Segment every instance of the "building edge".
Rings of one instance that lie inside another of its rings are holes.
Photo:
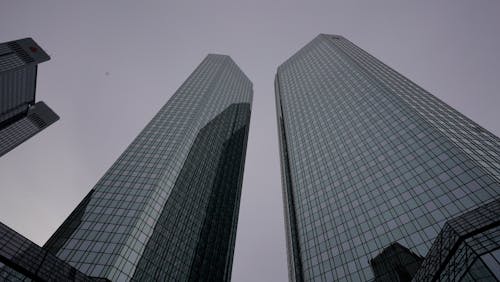
[[[296,227],[295,208],[292,187],[288,156],[285,126],[283,120],[283,112],[282,110],[278,72],[275,77],[275,100],[278,126],[277,130],[279,143],[280,158],[281,178],[284,215],[284,220],[285,226],[287,259],[289,280],[299,282],[304,281],[302,269],[302,265],[300,253],[300,246],[298,240],[298,233]]]

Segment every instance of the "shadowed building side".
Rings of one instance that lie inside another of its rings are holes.
[[[198,135],[180,173],[172,192],[163,209],[150,240],[134,274],[133,280],[182,281],[191,280],[230,281],[236,223],[239,205],[239,200],[250,113],[250,104],[233,104],[205,126]]]

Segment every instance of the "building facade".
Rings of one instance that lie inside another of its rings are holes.
[[[230,281],[245,157],[253,91],[251,82],[229,56],[209,54],[135,139],[43,247],[88,276],[105,278],[114,281],[181,281],[202,279],[221,281]]]
[[[435,240],[421,266],[413,277],[413,281],[500,281],[500,199],[497,199],[468,212],[447,221]]]
[[[87,282],[109,282],[109,280],[101,278],[91,277],[84,274],[60,259],[54,255],[8,227],[0,222],[0,281],[9,282],[32,281],[64,281]]]
[[[33,39],[29,38],[0,43],[0,157],[50,125],[60,118],[43,102],[35,102],[36,81],[38,64],[50,60],[50,57],[36,43]]]
[[[418,257],[425,257],[446,221],[500,197],[500,139],[495,136],[386,65],[341,36],[321,34],[301,49],[278,68],[275,81],[276,99],[282,171],[282,178],[290,280],[298,281],[369,281],[376,278],[370,262],[390,246],[397,243],[413,263],[420,264]],[[406,273],[414,273],[416,268],[412,268]]]

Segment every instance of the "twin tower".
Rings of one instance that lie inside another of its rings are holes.
[[[422,281],[473,279],[479,277],[498,277],[500,238],[500,139],[495,136],[341,36],[321,34],[280,66],[275,79],[276,101],[290,280],[295,281]],[[87,279],[101,278],[113,281],[230,281],[253,93],[251,82],[229,56],[209,54],[123,153],[47,242],[42,249],[68,264]],[[0,277],[39,275],[26,273],[4,262]],[[460,252],[469,252],[467,257],[460,256]]]

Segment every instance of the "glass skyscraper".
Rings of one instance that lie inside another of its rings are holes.
[[[209,54],[123,153],[47,242],[44,248],[88,276],[106,278],[112,281],[136,280],[143,281],[230,280],[234,248],[253,91],[251,82],[229,56]]]
[[[341,36],[321,34],[301,49],[278,68],[275,81],[276,100],[280,145],[290,279],[296,281],[368,281],[375,279],[374,266],[379,255],[388,256],[392,252],[412,263],[400,277],[415,271],[420,264],[428,266],[434,263],[423,260],[446,221],[500,198],[500,139],[489,132]],[[500,236],[497,229],[492,242],[500,249]],[[443,230],[441,237],[454,233]],[[500,218],[497,207],[496,216]]]

